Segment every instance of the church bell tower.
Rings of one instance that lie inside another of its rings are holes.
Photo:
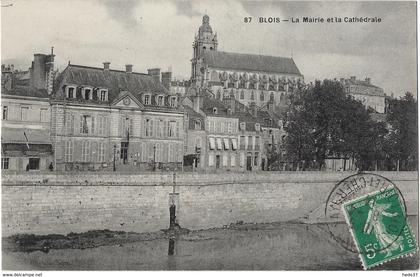
[[[198,34],[196,34],[193,44],[193,57],[191,61],[192,65],[191,77],[191,81],[194,83],[198,80],[202,73],[200,70],[201,68],[200,59],[204,51],[216,51],[218,43],[217,40],[217,34],[213,34],[212,28],[209,23],[209,16],[204,14],[202,21],[202,25],[199,27]]]

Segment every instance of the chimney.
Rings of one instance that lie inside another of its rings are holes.
[[[104,71],[109,71],[110,67],[110,62],[103,62],[103,67]]]
[[[126,73],[127,73],[131,74],[132,72],[133,65],[129,64],[127,64],[125,65],[126,69]]]
[[[45,89],[46,87],[46,74],[47,70],[46,69],[47,55],[43,54],[34,54],[34,59],[30,72],[31,72],[30,81],[31,86],[32,86],[38,89]]]
[[[371,78],[366,77],[365,80],[366,83],[369,84],[370,84],[371,80]]]
[[[351,81],[354,81],[352,82],[356,81],[356,77],[355,76],[352,76],[350,77]]]
[[[153,77],[154,81],[158,83],[162,82],[161,81],[160,68],[151,68],[153,69],[148,69],[148,75],[152,77]]]
[[[162,78],[161,76],[163,86],[170,91],[171,86],[172,72],[168,71],[169,72],[162,72]]]
[[[255,119],[257,116],[257,107],[255,102],[251,102],[250,105],[250,110],[251,114]]]

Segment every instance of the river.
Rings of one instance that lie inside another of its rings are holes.
[[[313,225],[286,223],[279,223],[245,228],[219,229],[212,229],[192,232],[186,235],[180,235],[172,241],[162,238],[146,241],[142,241],[85,249],[53,249],[46,253],[38,251],[28,253],[3,251],[3,270],[10,270],[361,270],[361,265],[358,255],[347,250],[334,241],[325,229],[325,225]],[[376,269],[418,269],[418,255],[411,257],[394,260]],[[415,228],[417,235],[417,225],[414,220]]]

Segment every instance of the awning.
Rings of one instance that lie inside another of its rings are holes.
[[[13,143],[46,144],[51,144],[50,135],[47,130],[32,129],[14,128],[8,128],[4,127],[1,131],[1,143]],[[26,134],[28,141],[26,139],[24,134]]]
[[[209,144],[210,150],[214,150],[215,148],[215,139],[212,137],[209,138],[209,142],[210,146]]]
[[[217,138],[216,140],[217,144],[217,148],[218,150],[222,150],[222,142],[221,138]]]
[[[237,139],[235,138],[230,139],[232,140],[232,148],[233,150],[237,150]]]
[[[229,139],[227,138],[223,138],[224,146],[225,150],[229,150],[230,148],[229,143]]]
[[[52,145],[50,144],[36,144],[16,143],[2,143],[1,146],[2,155],[5,156],[13,157],[28,156],[48,156],[52,154]],[[28,148],[29,145],[29,150]]]

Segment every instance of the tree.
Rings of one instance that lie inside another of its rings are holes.
[[[286,128],[287,134],[286,147],[289,158],[299,161],[304,161],[307,166],[313,164],[318,169],[322,169],[327,158],[351,158],[356,161],[360,170],[367,170],[372,164],[383,152],[386,130],[384,124],[372,121],[368,111],[361,103],[346,95],[340,83],[336,81],[324,80],[323,82],[317,81],[314,86],[295,94],[286,116]]]
[[[397,170],[413,170],[417,169],[418,161],[418,145],[417,108],[417,101],[411,93],[407,92],[404,96],[399,99],[393,99],[389,100],[389,105],[387,117],[387,121],[389,122],[389,133],[387,136],[387,141],[386,150],[387,158],[396,162],[397,166]]]

